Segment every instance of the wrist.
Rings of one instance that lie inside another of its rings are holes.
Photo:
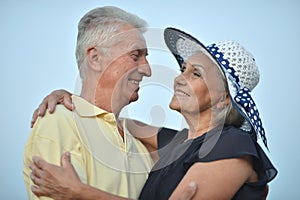
[[[83,192],[88,190],[87,189],[91,186],[86,185],[88,184],[81,183],[76,187],[75,187],[73,191],[73,196],[72,194],[73,198],[71,199],[78,200],[82,200],[86,199],[84,195],[85,193]]]

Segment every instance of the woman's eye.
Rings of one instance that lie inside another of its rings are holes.
[[[185,70],[186,68],[187,67],[184,66],[180,67],[180,72],[182,72],[182,74]]]
[[[192,73],[195,75],[193,76],[200,77],[201,77],[201,74],[197,72]]]

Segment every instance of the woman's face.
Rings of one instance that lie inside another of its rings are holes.
[[[198,114],[210,110],[213,106],[217,106],[225,97],[225,89],[224,85],[223,76],[218,68],[215,63],[204,54],[202,53],[197,53],[191,56],[185,61],[181,67],[181,74],[175,78],[174,85],[174,94],[172,99],[170,103],[170,108],[178,111],[182,113],[194,114]]]

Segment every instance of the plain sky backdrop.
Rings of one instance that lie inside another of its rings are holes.
[[[1,82],[0,87],[2,94],[0,102],[1,110],[1,138],[0,153],[2,158],[0,176],[0,199],[11,200],[18,200],[27,199],[25,188],[22,176],[22,159],[24,146],[30,131],[30,122],[33,111],[38,105],[46,94],[54,89],[63,88],[72,91],[76,90],[77,70],[74,53],[78,21],[86,12],[93,8],[106,5],[114,5],[136,14],[148,21],[150,27],[163,28],[169,26],[177,27],[194,35],[206,44],[225,39],[234,39],[238,41],[254,54],[261,73],[261,80],[253,94],[260,111],[267,134],[270,150],[268,154],[280,173],[270,185],[269,199],[274,200],[288,199],[293,200],[300,199],[299,181],[300,157],[299,143],[300,139],[299,123],[300,99],[300,67],[299,63],[300,31],[300,0],[253,0],[249,1],[237,0],[217,0],[213,1],[193,0],[174,1],[170,0],[117,0],[0,0],[0,21],[1,27],[0,34]],[[147,122],[158,123],[175,128],[180,128],[181,122],[177,114],[173,119],[167,106],[172,93],[171,86],[165,84],[161,85],[145,80],[144,86],[141,90],[141,102],[147,102],[147,106],[141,106],[136,103],[126,110],[129,115]],[[175,65],[174,59],[155,52],[149,56],[150,63],[158,69],[159,65]],[[162,68],[158,72],[166,69],[163,78],[159,77],[155,80],[171,79],[173,70]],[[148,95],[152,90],[152,96]]]

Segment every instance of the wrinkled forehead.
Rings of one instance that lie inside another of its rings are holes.
[[[205,79],[211,79],[209,78],[216,80],[216,78],[220,78],[223,79],[225,78],[222,72],[219,68],[218,64],[213,60],[215,59],[211,59],[210,55],[202,51],[197,51],[190,55],[185,62],[186,63],[188,63],[194,67],[194,68],[199,69],[199,68],[205,71],[207,73],[205,73],[208,77]]]
[[[185,61],[196,64],[202,64],[206,69],[207,67],[207,71],[213,71],[217,73],[222,75],[223,79],[225,76],[218,63],[217,62],[207,50],[194,41],[187,39],[181,38],[177,40],[176,45],[177,50],[179,54],[183,59]]]
[[[193,63],[191,64],[205,65],[209,65],[206,67],[209,67],[213,65],[214,64],[213,60],[210,59],[204,52],[200,51],[197,51],[195,52],[188,57],[185,61],[186,62]]]
[[[143,34],[143,30],[142,29],[134,28],[126,28],[124,29],[123,29],[118,33],[111,38],[115,41],[118,41],[116,45],[119,48],[124,48],[128,50],[145,49],[147,48],[145,39]]]

